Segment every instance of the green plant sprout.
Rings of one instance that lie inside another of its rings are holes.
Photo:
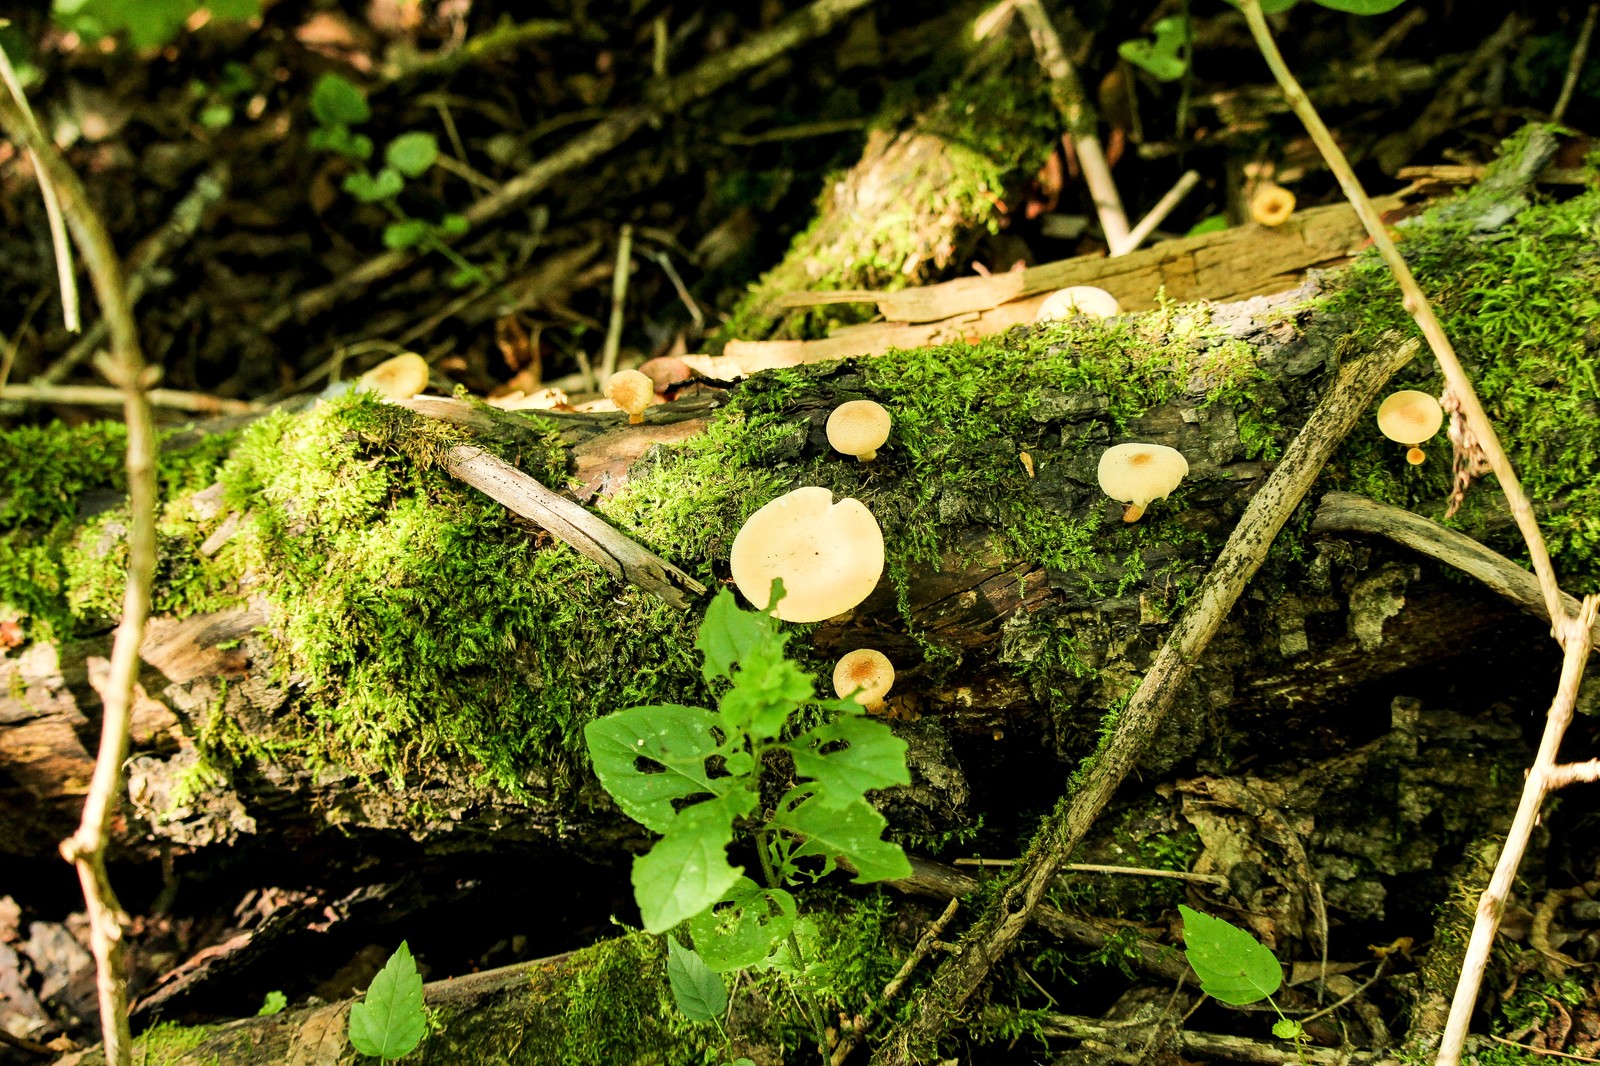
[[[214,83],[197,78],[191,80],[187,91],[196,104],[195,121],[207,131],[214,132],[227,128],[235,121],[237,101],[256,91],[256,81],[248,67],[236,61],[229,61],[224,64],[221,75]]]
[[[261,1006],[257,1012],[257,1016],[270,1016],[281,1012],[287,1007],[288,1001],[285,993],[279,990],[275,990],[267,992]]]
[[[1161,18],[1153,26],[1154,41],[1142,37],[1123,41],[1118,47],[1118,56],[1149,73],[1160,81],[1168,82],[1180,79],[1188,68],[1192,34],[1188,19],[1181,15]]]
[[[1280,1017],[1272,1027],[1273,1036],[1295,1042],[1298,1057],[1305,1061],[1305,1032],[1301,1023],[1284,1015],[1271,996],[1282,984],[1282,968],[1274,955],[1247,932],[1223,920],[1213,918],[1180,904],[1186,957],[1201,983],[1201,991],[1220,1001],[1237,1007],[1265,1000]]]
[[[695,646],[704,656],[702,672],[708,684],[724,689],[716,711],[676,705],[637,706],[593,721],[584,730],[596,776],[625,813],[662,837],[633,864],[632,882],[645,929],[659,934],[687,921],[700,960],[714,975],[750,967],[804,974],[796,900],[784,886],[819,879],[845,860],[861,883],[910,876],[911,867],[900,846],[881,839],[887,821],[865,799],[866,791],[909,783],[904,743],[852,698],[817,700],[813,679],[783,655],[787,638],[770,615],[739,609],[731,593],[723,589],[708,606]],[[737,826],[752,836],[765,887],[759,885],[726,857]],[[821,1045],[821,1011],[805,987],[800,988]],[[771,808],[762,807],[762,786],[790,785]],[[800,713],[816,707],[825,719],[802,729]],[[774,581],[772,604],[783,595],[781,581]],[[699,1014],[709,1000],[703,994],[691,1009]],[[796,784],[783,780],[791,765]]]
[[[393,218],[383,231],[383,244],[390,249],[424,248],[440,253],[458,269],[449,279],[451,286],[462,287],[487,281],[484,271],[466,260],[447,243],[447,239],[463,236],[470,227],[464,214],[446,213],[436,222],[410,216],[398,201],[408,179],[419,178],[433,167],[439,156],[438,140],[430,133],[412,130],[398,135],[384,148],[384,165],[374,172],[367,165],[375,150],[371,138],[352,129],[371,119],[369,103],[360,88],[339,74],[326,73],[317,80],[310,95],[310,109],[317,124],[308,137],[309,147],[345,157],[357,168],[343,179],[342,189],[362,203],[382,205]]]
[[[415,1049],[428,1031],[428,1019],[423,1003],[423,983],[407,943],[402,942],[370,984],[361,1002],[351,1005],[348,1023],[349,1040],[358,1052],[386,1060],[399,1059]]]

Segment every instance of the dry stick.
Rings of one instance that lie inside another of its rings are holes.
[[[549,154],[489,195],[473,203],[463,214],[474,229],[510,211],[550,186],[555,180],[618,147],[641,128],[714,93],[746,73],[827,32],[874,0],[818,0],[741,44],[711,58],[661,86],[645,104],[621,110]],[[332,283],[307,292],[262,319],[261,332],[272,333],[292,319],[307,319],[363,292],[370,285],[406,267],[416,260],[416,252],[398,249],[373,258]]]
[[[26,402],[80,406],[117,406],[125,402],[122,390],[112,387],[40,384],[0,386],[0,401]],[[213,396],[208,394],[166,389],[149,389],[143,394],[151,406],[209,414],[240,414],[263,410],[262,404]]]
[[[610,377],[615,373],[623,325],[624,307],[629,280],[634,232],[631,224],[621,225],[613,277],[612,300],[607,334],[603,345],[599,381],[592,388],[609,381]]]
[[[1038,0],[1016,0],[1015,7],[1023,16],[1040,63],[1049,78],[1051,98],[1065,123],[1078,157],[1112,257],[1132,251],[1126,214],[1095,129],[1095,119],[1077,71],[1066,54],[1056,30]]]
[[[98,754],[79,829],[61,845],[62,855],[76,866],[86,901],[92,949],[97,963],[97,985],[106,1060],[112,1066],[130,1066],[131,1056],[123,917],[105,869],[108,822],[122,788],[122,775],[129,744],[130,714],[155,565],[156,443],[152,411],[145,395],[149,375],[140,347],[119,260],[102,220],[89,202],[84,186],[48,138],[7,94],[0,93],[0,125],[14,141],[32,150],[59,195],[63,212],[84,259],[110,332],[111,358],[97,361],[102,372],[125,392],[129,512],[128,569],[122,616],[113,644],[110,673],[100,691],[104,706]]]
[[[1240,0],[1256,42],[1296,115],[1301,119],[1395,277],[1404,298],[1404,306],[1421,328],[1469,427],[1493,469],[1529,551],[1555,635],[1565,649],[1564,664],[1577,663],[1569,694],[1566,664],[1536,761],[1526,780],[1513,827],[1488,888],[1480,899],[1476,920],[1438,1054],[1437,1066],[1457,1066],[1483,973],[1505,901],[1545,791],[1588,652],[1592,619],[1579,627],[1567,613],[1546,546],[1529,501],[1473,387],[1424,294],[1393,243],[1345,157],[1286,64],[1271,35],[1258,0]]]
[[[941,965],[919,1000],[916,1016],[875,1061],[900,1065],[911,1061],[912,1047],[929,1046],[940,1037],[1019,936],[1055,878],[1153,736],[1198,659],[1265,558],[1272,541],[1311,486],[1325,462],[1369,408],[1391,376],[1415,355],[1420,346],[1385,334],[1385,349],[1346,364],[1246,509],[1192,601],[1173,628],[1128,704],[1116,717],[1115,728],[1104,748],[1093,757],[1073,794],[1061,801],[1036,834],[1026,862],[964,940],[961,952]]]
[[[65,328],[74,333],[81,329],[81,313],[71,246],[57,193],[50,177],[42,167],[36,152],[30,147],[27,151],[38,182],[45,209],[54,252]],[[7,55],[0,51],[0,80],[28,123],[35,124],[35,120],[19,79]],[[0,19],[1,26],[10,20]]]
[[[1199,182],[1200,176],[1197,171],[1187,170],[1175,184],[1151,209],[1130,232],[1122,252],[1112,254],[1124,254],[1136,250],[1151,234],[1154,230],[1178,205],[1182,200]]]
[[[882,1010],[899,992],[916,968],[932,950],[938,939],[955,915],[960,902],[959,898],[951,898],[943,912],[927,928],[902,966],[887,984],[877,1001],[870,1006],[860,1025],[850,1034],[839,1041],[832,1052],[829,1066],[841,1066],[859,1044],[862,1035],[871,1027]]]
[[[1570,103],[1585,62],[1600,8],[1600,4],[1591,4],[1587,11],[1572,53],[1559,97],[1551,112],[1551,122],[1558,124],[1562,123],[1565,112]]]

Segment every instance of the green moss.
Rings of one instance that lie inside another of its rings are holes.
[[[193,1056],[187,1054],[209,1039],[215,1030],[207,1026],[185,1026],[166,1022],[155,1025],[135,1039],[131,1060],[143,1066],[213,1066],[220,1061],[213,1055]]]
[[[1600,438],[1592,431],[1600,416],[1597,352],[1600,348],[1600,246],[1595,239],[1600,193],[1591,191],[1561,203],[1541,203],[1524,210],[1511,227],[1488,234],[1474,234],[1464,224],[1425,219],[1404,228],[1400,247],[1436,309],[1508,451],[1535,509],[1563,582],[1574,588],[1593,587],[1600,575]],[[1358,428],[1324,474],[1324,486],[1348,489],[1439,518],[1450,487],[1449,443],[1442,434],[1424,447],[1430,457],[1421,468],[1405,464],[1402,447],[1384,440],[1369,419]],[[1390,328],[1408,336],[1416,333],[1388,270],[1370,253],[1338,278],[1321,311],[1327,319],[1368,342]],[[1526,557],[1492,488],[1492,476],[1468,494],[1464,508],[1451,522],[1514,557]],[[1439,394],[1443,382],[1432,360],[1424,354],[1396,379],[1394,388],[1415,388]]]

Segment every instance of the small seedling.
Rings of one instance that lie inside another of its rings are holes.
[[[1158,20],[1152,28],[1154,41],[1144,38],[1136,38],[1122,42],[1118,48],[1119,56],[1149,73],[1160,81],[1176,81],[1188,70],[1191,35],[1188,19],[1182,16],[1172,16]]]
[[[387,1060],[398,1059],[414,1050],[427,1032],[428,1022],[423,1003],[423,983],[407,943],[403,941],[372,981],[362,1001],[352,1005],[349,1016],[349,1040],[358,1052]]]
[[[1180,906],[1184,927],[1185,955],[1200,981],[1203,992],[1224,1003],[1241,1006],[1265,1000],[1280,1017],[1271,1030],[1276,1037],[1294,1041],[1299,1051],[1306,1036],[1300,1023],[1285,1016],[1271,996],[1282,984],[1282,970],[1275,956],[1247,932],[1225,921],[1208,916],[1185,906]]]
[[[274,990],[266,994],[262,1004],[258,1011],[256,1016],[269,1016],[279,1013],[287,1007],[287,997],[282,991]]]

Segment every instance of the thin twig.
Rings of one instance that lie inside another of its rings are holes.
[[[50,175],[42,167],[36,150],[28,146],[27,153],[38,183],[45,209],[54,252],[65,328],[75,334],[82,329],[80,304],[71,245],[58,196]],[[37,138],[43,138],[16,72],[4,50],[0,48],[0,77],[26,124]]]
[[[1498,1043],[1514,1047],[1531,1054],[1563,1058],[1565,1059],[1590,1063],[1600,1063],[1600,1058],[1589,1057],[1556,1050],[1535,1048],[1510,1039],[1490,1034],[1490,1039]]]
[[[1587,56],[1600,8],[1600,4],[1591,4],[1587,11],[1571,55],[1560,94],[1551,112],[1550,121],[1556,124],[1562,123],[1576,87]]]
[[[1318,1020],[1357,998],[1381,978],[1388,960],[1388,956],[1383,956],[1379,960],[1372,976],[1365,982],[1340,999],[1313,1013],[1297,1020],[1303,1025],[1312,1021]]]
[[[97,987],[106,1061],[111,1066],[130,1066],[131,1056],[123,914],[107,875],[105,857],[111,816],[122,790],[123,764],[128,752],[131,709],[156,560],[155,525],[157,490],[155,471],[156,438],[153,415],[145,393],[152,376],[143,359],[119,258],[99,214],[94,209],[78,176],[25,112],[5,94],[0,94],[0,124],[10,138],[34,152],[44,176],[54,184],[67,222],[82,254],[110,333],[111,357],[96,364],[124,393],[124,416],[127,428],[128,532],[128,568],[122,615],[113,644],[110,671],[100,691],[104,707],[97,758],[78,830],[60,845],[63,857],[76,866],[86,903],[92,948],[97,966]]]
[[[900,1066],[940,1038],[1021,934],[1057,876],[1159,728],[1177,694],[1260,565],[1277,534],[1311,486],[1325,462],[1367,411],[1391,376],[1415,355],[1420,345],[1384,335],[1385,348],[1355,362],[1347,362],[1249,505],[1124,709],[1116,717],[1113,732],[1082,773],[1076,789],[1045,820],[1033,840],[1028,859],[994,898],[964,939],[961,952],[942,964],[919,999],[914,1017],[881,1048],[875,1062]]]
[[[1229,887],[1230,883],[1227,878],[1219,875],[1153,868],[1132,867],[1102,864],[1087,864],[1069,863],[1061,867],[1062,873],[1091,873],[1175,879],[1221,887]],[[1007,867],[1015,865],[1017,860],[1007,860],[972,858],[958,858],[953,861],[955,866],[974,866]]]
[[[602,351],[598,385],[605,384],[616,371],[624,318],[624,308],[629,281],[634,231],[631,224],[624,224],[620,227],[619,238],[612,282],[612,298],[608,328]]]
[[[1200,176],[1197,171],[1187,170],[1175,184],[1151,209],[1129,233],[1124,248],[1115,254],[1124,254],[1136,250],[1167,217],[1199,182]]]
[[[0,399],[5,401],[59,404],[70,406],[120,406],[124,400],[122,389],[101,386],[54,385],[53,384],[0,386]],[[153,407],[167,408],[207,414],[241,414],[262,410],[261,404],[213,396],[209,394],[167,389],[151,389],[144,392],[147,402]]]
[[[858,1045],[862,1034],[868,1031],[885,1006],[896,996],[919,964],[933,949],[935,944],[956,913],[960,902],[959,898],[952,898],[939,917],[934,920],[924,932],[908,957],[892,979],[887,983],[877,1001],[868,1009],[860,1025],[849,1035],[840,1040],[834,1049],[831,1058],[831,1066],[841,1066]]]
[[[1112,256],[1120,255],[1132,250],[1126,214],[1095,128],[1095,119],[1082,83],[1048,15],[1037,0],[1015,0],[1015,9],[1021,13],[1027,25],[1040,64],[1049,78],[1051,96],[1071,138]]]

